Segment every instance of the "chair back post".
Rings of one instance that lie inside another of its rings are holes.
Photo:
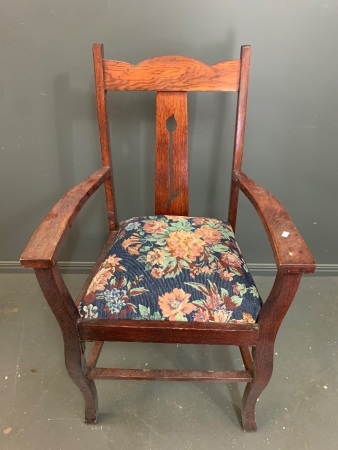
[[[241,55],[240,59],[241,63],[240,70],[240,75],[237,106],[235,138],[233,155],[231,184],[228,219],[234,231],[236,227],[237,214],[239,191],[239,186],[235,174],[236,171],[240,171],[242,164],[244,140],[247,108],[248,89],[250,62],[251,50],[251,46],[241,46]]]
[[[103,166],[110,166],[110,176],[104,183],[105,188],[108,222],[110,231],[117,230],[118,226],[116,211],[114,189],[114,183],[112,167],[109,130],[109,126],[106,101],[107,91],[105,87],[104,74],[104,49],[102,44],[95,44],[93,46],[93,56],[97,110],[102,162]]]

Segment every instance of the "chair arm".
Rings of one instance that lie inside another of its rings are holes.
[[[20,262],[22,266],[32,268],[49,268],[54,266],[56,262],[56,258],[59,247],[69,230],[82,207],[93,193],[99,188],[110,175],[110,167],[104,166],[89,177],[71,189],[58,201],[35,231],[20,258]]]
[[[235,180],[239,186],[240,190],[245,194],[256,210],[262,221],[270,242],[278,269],[284,272],[301,273],[311,273],[315,271],[315,262],[310,251],[299,232],[286,211],[279,201],[268,191],[239,171],[234,171]]]

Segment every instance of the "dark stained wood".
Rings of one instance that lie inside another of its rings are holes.
[[[66,236],[78,213],[89,198],[103,183],[109,176],[110,171],[109,167],[103,167],[81,183],[68,191],[57,203],[48,214],[32,236],[26,248],[22,254],[20,260],[22,266],[33,268],[45,268],[53,266],[56,261],[57,253],[62,242]]]
[[[254,369],[252,356],[249,348],[240,346],[239,348],[240,350],[243,362],[244,365],[247,370],[253,371]]]
[[[35,269],[35,273],[43,293],[60,327],[62,334],[64,343],[65,363],[69,376],[80,390],[83,396],[85,403],[85,422],[92,424],[96,422],[97,414],[97,393],[95,383],[86,377],[88,370],[85,358],[85,345],[79,341],[76,323],[79,319],[79,313],[65,284],[60,273],[58,266],[54,265],[52,268],[42,269]]]
[[[233,170],[240,170],[242,164],[243,154],[244,140],[247,108],[249,73],[250,68],[251,46],[243,46],[241,50],[240,80],[238,98],[236,120],[235,137],[235,141],[233,161]]]
[[[156,173],[155,196],[155,214],[188,215],[188,149],[187,96],[185,92],[158,92],[156,104]],[[171,121],[173,129],[168,129]]]
[[[109,125],[107,113],[106,96],[106,92],[104,82],[103,55],[104,57],[103,45],[95,44],[93,46],[93,58],[95,82],[96,97],[97,113],[98,121],[102,163],[110,168],[110,177],[105,182],[105,189],[107,209],[108,224],[111,231],[117,230],[118,226],[115,201],[114,183],[111,156]]]
[[[224,324],[210,323],[158,321],[112,320],[90,319],[83,319],[78,325],[79,334],[81,339],[85,341],[101,340],[106,341],[141,342],[168,343],[202,344],[251,346],[256,344],[258,339],[258,328],[256,324],[244,324],[228,323]]]
[[[94,342],[92,350],[87,361],[87,365],[89,369],[90,370],[94,368],[95,368],[101,353],[104,343],[104,341],[98,341]],[[87,373],[88,378],[90,378],[88,375]]]
[[[266,190],[249,178],[241,171],[247,104],[250,57],[250,46],[242,47],[240,60],[226,61],[209,66],[194,59],[179,56],[159,57],[141,62],[135,66],[119,61],[103,60],[103,45],[94,44],[93,48],[98,117],[103,167],[86,180],[67,192],[51,211],[34,234],[21,257],[21,264],[26,267],[33,267],[44,295],[59,324],[64,339],[66,367],[71,378],[83,394],[85,402],[85,422],[95,423],[97,415],[97,395],[93,378],[110,379],[199,381],[247,381],[242,402],[242,426],[245,431],[256,431],[255,408],[257,399],[270,380],[273,368],[274,345],[277,333],[297,291],[302,274],[315,271],[315,263],[307,246],[282,205]],[[154,321],[86,319],[80,317],[77,307],[110,247],[116,238],[118,227],[115,201],[106,100],[107,90],[157,90],[156,183],[155,210],[157,214],[188,215],[188,177],[187,92],[192,90],[209,91],[238,91],[238,100],[229,209],[229,221],[235,230],[239,191],[243,192],[250,200],[262,221],[275,256],[277,275],[270,293],[255,324]],[[245,370],[203,371],[96,368],[104,341],[232,345],[239,347]],[[110,234],[107,243],[75,302],[71,297],[61,276],[57,262],[58,250],[79,211],[86,201],[101,185],[105,186],[108,219]],[[95,342],[87,363],[85,357],[85,341]]]
[[[274,345],[278,330],[293,300],[298,288],[302,273],[286,273],[280,270],[277,273],[275,281],[267,300],[264,304],[258,319],[258,324],[260,327],[259,339],[253,351],[253,365],[254,363],[253,381],[247,384],[243,395],[242,404],[242,426],[245,431],[256,431],[255,408],[257,400],[271,379],[273,369]]]
[[[312,273],[315,269],[315,263],[311,253],[299,232],[284,208],[272,194],[249,178],[243,172],[235,171],[234,176],[237,181],[240,188],[254,206],[262,221],[270,241],[276,262],[278,268],[284,271],[297,273],[301,272],[306,273]]]
[[[110,60],[104,60],[104,67],[105,89],[110,90],[126,90],[175,91],[237,91],[239,81],[240,61],[238,60],[220,62],[213,65],[209,66],[202,62],[194,59],[181,56],[162,56],[143,61],[136,65],[132,65],[126,62]]]
[[[250,68],[251,46],[242,46],[241,52],[240,78],[237,105],[236,120],[235,137],[233,157],[232,168],[232,172],[240,170],[242,165],[244,141],[247,106],[248,92],[249,74]],[[229,204],[229,208],[228,219],[234,231],[236,228],[237,212],[239,193],[239,187],[232,176],[231,182]]]
[[[122,369],[100,368],[90,369],[87,375],[88,379],[107,379],[132,380],[165,381],[185,381],[216,382],[252,382],[252,372],[248,371],[229,371],[185,370],[135,369]]]

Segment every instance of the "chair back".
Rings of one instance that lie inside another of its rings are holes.
[[[102,44],[93,44],[93,50],[99,129],[103,165],[112,166],[110,150],[109,127],[106,100],[107,91],[156,91],[156,136],[155,199],[155,214],[178,215],[189,215],[188,138],[188,119],[187,96],[188,92],[209,92],[214,91],[238,93],[233,166],[233,170],[240,170],[242,159],[247,101],[248,82],[250,59],[250,46],[242,46],[240,59],[224,61],[211,65],[207,65],[198,60],[182,56],[162,56],[145,60],[135,65],[120,61],[104,59]],[[108,211],[112,229],[117,229],[114,195],[114,188],[112,178],[106,182],[106,192]],[[232,185],[232,192],[228,219],[235,226],[238,194],[236,185]]]

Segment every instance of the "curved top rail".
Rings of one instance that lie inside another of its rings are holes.
[[[212,65],[208,65],[198,60],[192,58],[181,56],[160,56],[142,61],[135,65],[120,61],[108,60],[103,60],[104,74],[104,87],[108,90],[119,90],[123,91],[130,90],[163,91],[238,91],[239,87],[240,69],[240,60],[232,60],[219,62]]]

